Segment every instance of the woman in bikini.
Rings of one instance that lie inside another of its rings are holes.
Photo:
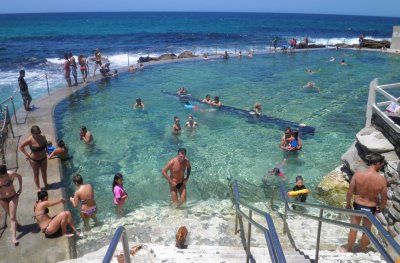
[[[0,165],[0,203],[3,208],[10,217],[12,234],[12,242],[16,247],[19,243],[16,238],[16,231],[17,225],[16,214],[19,197],[21,193],[22,189],[22,176],[14,172],[7,172],[6,165]],[[19,190],[15,191],[13,184],[13,180],[17,177],[19,184]]]
[[[96,215],[97,211],[96,203],[94,199],[94,192],[92,186],[89,184],[83,184],[83,179],[81,175],[77,174],[73,178],[73,182],[77,189],[74,194],[74,196],[70,197],[70,201],[72,205],[76,208],[80,201],[81,205],[81,212],[80,214],[84,222],[85,229],[90,229],[89,220],[90,218],[94,220],[96,226],[98,222]]]
[[[49,155],[48,159],[54,158],[57,157],[61,159],[63,161],[68,160],[69,158],[68,152],[68,148],[66,144],[65,144],[63,140],[58,140],[57,145],[58,147]]]
[[[60,199],[57,201],[49,201],[47,191],[43,190],[38,193],[38,200],[34,207],[34,218],[36,219],[37,223],[41,230],[46,236],[50,236],[55,235],[61,230],[62,234],[67,237],[71,237],[75,235],[72,233],[67,233],[67,226],[69,226],[76,235],[80,236],[80,234],[76,229],[73,223],[72,216],[69,211],[65,211],[61,212],[55,216],[51,217],[49,215],[49,207],[62,203],[65,204],[66,200],[64,199]]]
[[[39,180],[39,172],[41,172],[43,181],[45,188],[49,187],[47,180],[47,142],[45,136],[41,135],[41,131],[39,127],[34,124],[31,128],[31,135],[24,141],[22,143],[19,148],[22,153],[26,156],[26,160],[29,161],[33,171],[35,184],[39,192],[41,190]],[[27,146],[29,146],[31,152],[29,155],[25,148]]]

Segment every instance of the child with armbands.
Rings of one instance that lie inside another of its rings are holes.
[[[307,189],[304,185],[302,176],[297,176],[296,179],[296,184],[293,188],[292,191],[298,191],[302,190]],[[299,194],[294,196],[294,200],[300,202],[305,202],[307,198],[308,193],[302,193],[304,194]],[[297,207],[294,205],[292,205],[293,209],[294,209]]]

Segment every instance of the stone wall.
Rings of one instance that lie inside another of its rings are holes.
[[[391,49],[398,50],[400,50],[400,26],[393,26],[392,40],[391,43]]]
[[[348,183],[351,179],[352,175],[357,171],[366,169],[365,156],[373,152],[382,154],[388,163],[382,175],[386,178],[388,185],[388,201],[386,206],[382,213],[377,214],[377,218],[388,231],[395,239],[400,244],[400,161],[395,148],[387,138],[381,132],[374,128],[363,128],[356,136],[356,140],[348,150],[347,152],[342,155],[342,159],[343,165],[337,168],[326,176],[318,188],[318,193],[323,194],[325,199],[333,206],[344,207],[345,194],[348,188]],[[345,178],[347,184],[342,183]]]

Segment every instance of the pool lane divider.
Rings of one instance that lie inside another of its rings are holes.
[[[252,122],[264,124],[268,124],[272,125],[281,129],[285,129],[287,127],[294,129],[298,129],[300,134],[303,136],[306,135],[314,136],[315,132],[315,128],[307,125],[285,120],[278,118],[268,116],[264,114],[259,116],[254,114],[254,112],[225,105],[218,108],[219,111],[226,112],[236,116],[251,119]],[[175,93],[170,92],[166,91],[161,91],[165,95],[176,97],[180,99],[180,102],[186,104],[187,101],[192,102],[196,102],[201,103],[201,100],[190,96],[184,95],[185,96],[180,96]]]

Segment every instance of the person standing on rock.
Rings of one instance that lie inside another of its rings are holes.
[[[387,202],[387,183],[385,178],[379,172],[385,165],[386,163],[383,156],[377,153],[373,153],[366,156],[367,162],[369,168],[366,170],[356,172],[352,178],[346,198],[346,208],[351,210],[351,200],[354,194],[354,199],[353,206],[354,210],[365,211],[373,214],[382,212]],[[359,216],[351,216],[351,224],[359,225],[363,219],[362,225],[371,230],[371,223],[367,218]],[[347,252],[351,252],[357,236],[357,230],[351,229],[348,236],[348,243],[346,248]],[[361,246],[360,248],[361,252],[365,252],[369,242],[367,235],[363,233],[361,240]],[[379,200],[379,195],[380,197],[380,203]]]

